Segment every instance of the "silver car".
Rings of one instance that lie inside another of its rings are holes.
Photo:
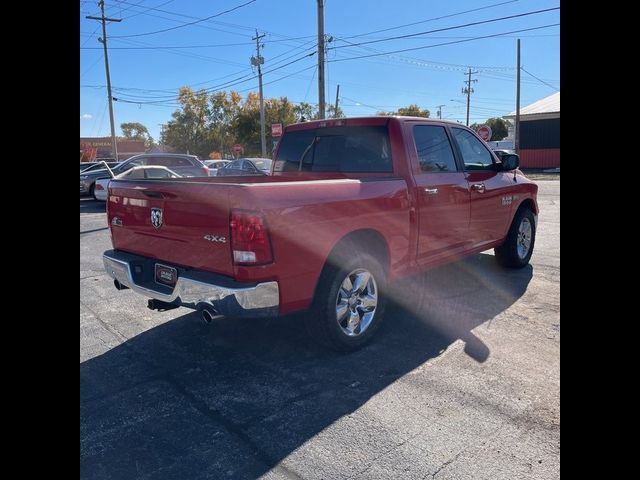
[[[113,175],[118,175],[134,167],[149,165],[166,167],[182,176],[189,177],[196,177],[209,176],[209,169],[195,155],[158,153],[154,154],[142,154],[131,157],[112,168]],[[99,169],[88,172],[80,172],[80,195],[89,194],[95,198],[94,192],[96,179],[111,178],[110,170],[104,169]]]
[[[223,167],[218,169],[217,176],[244,176],[249,175],[253,176],[264,175],[270,175],[272,160],[263,158],[243,158],[232,161]]]
[[[218,169],[223,168],[223,167],[232,162],[229,160],[223,160],[217,159],[219,160],[205,160],[204,163],[209,169],[209,172],[210,176],[216,176],[217,174]]]

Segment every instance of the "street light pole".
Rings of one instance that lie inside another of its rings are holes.
[[[108,56],[106,24],[107,21],[116,22],[120,22],[123,20],[121,19],[106,18],[104,12],[104,0],[100,0],[98,3],[101,9],[101,17],[90,16],[86,16],[87,19],[98,20],[102,22],[102,37],[97,40],[103,44],[107,87],[111,134],[112,152],[115,161],[118,161],[117,142],[115,131],[115,124],[113,110],[113,101],[111,83]]]

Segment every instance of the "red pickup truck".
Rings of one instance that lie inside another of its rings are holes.
[[[459,124],[414,117],[367,117],[316,121],[288,126],[278,144],[270,176],[203,177],[130,181],[117,179],[110,182],[107,209],[113,248],[103,254],[104,266],[118,289],[130,288],[148,297],[150,309],[164,310],[183,306],[199,310],[207,322],[219,316],[248,317],[271,316],[302,310],[310,334],[327,345],[340,350],[356,349],[368,342],[383,320],[388,282],[492,248],[500,265],[519,268],[528,264],[534,245],[538,209],[536,199],[537,187],[518,170],[518,155],[504,155],[500,160],[472,130]]]

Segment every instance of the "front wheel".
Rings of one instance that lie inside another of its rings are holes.
[[[534,246],[536,230],[535,218],[533,213],[527,208],[522,208],[517,211],[504,243],[499,247],[495,248],[495,256],[499,263],[503,266],[511,268],[522,268],[528,264],[532,254]]]
[[[312,310],[305,315],[307,328],[312,337],[330,348],[340,351],[349,351],[357,349],[368,343],[380,326],[384,313],[386,302],[384,295],[386,281],[383,268],[375,258],[366,253],[359,253],[352,258],[331,261],[326,265],[320,278]]]

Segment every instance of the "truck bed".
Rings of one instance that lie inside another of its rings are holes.
[[[307,172],[302,179],[296,174],[289,175],[250,177],[192,178],[134,181],[115,180],[110,183],[107,207],[114,249],[156,259],[169,265],[224,275],[241,282],[278,281],[281,285],[280,313],[307,307],[324,262],[335,244],[357,224],[360,230],[372,229],[380,233],[389,247],[390,274],[407,267],[410,223],[409,194],[405,179],[391,176],[372,175],[361,178],[345,178],[338,174],[310,176]],[[230,244],[230,214],[232,210],[261,212],[266,221],[273,251],[273,262],[266,265],[244,266],[234,264]],[[162,209],[162,226],[154,227],[150,219],[152,209]]]

